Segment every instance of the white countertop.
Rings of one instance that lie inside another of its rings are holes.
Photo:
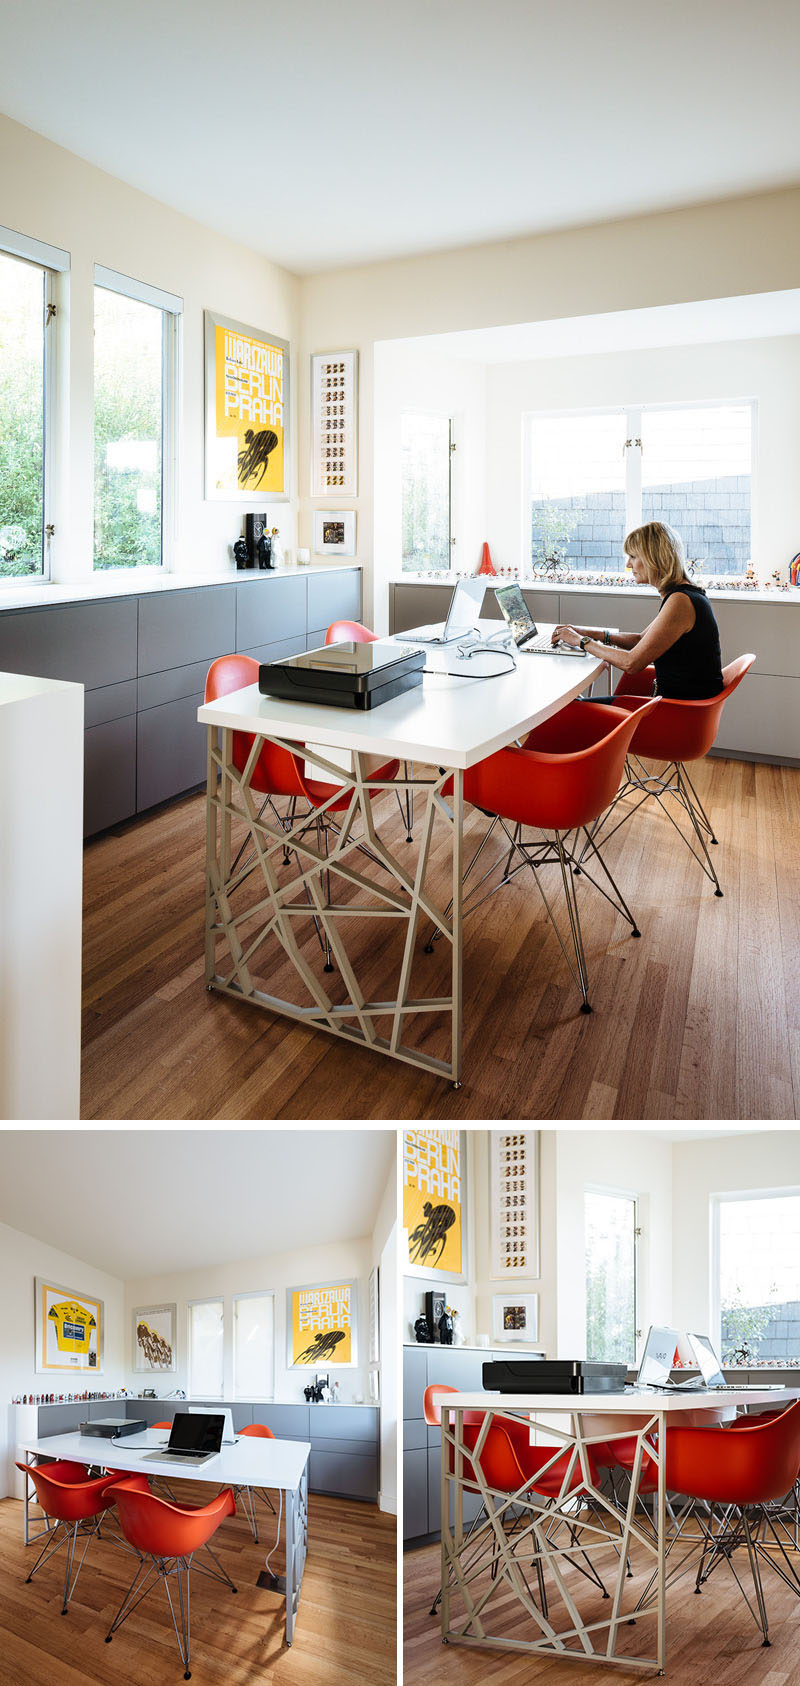
[[[617,596],[629,599],[638,598],[656,600],[659,595],[653,587],[621,584],[564,582],[554,579],[519,579],[510,575],[486,576],[487,587],[518,584],[525,590],[536,590],[563,594]],[[800,603],[800,588],[776,589],[733,590],[713,587],[706,588],[712,601],[741,602],[767,604]],[[403,573],[391,576],[389,584],[437,585],[451,587],[465,576],[451,575],[432,576],[426,573]]]
[[[270,1487],[293,1491],[297,1489],[311,1452],[310,1444],[298,1441],[241,1436],[232,1444],[223,1446],[221,1452],[198,1466],[193,1460],[154,1462],[147,1459],[145,1453],[166,1447],[168,1437],[164,1432],[151,1429],[137,1435],[125,1436],[120,1442],[97,1436],[82,1436],[78,1433],[24,1440],[19,1443],[22,1451],[48,1457],[101,1465],[131,1473],[162,1474],[172,1478],[210,1480],[214,1483]]]
[[[577,1394],[526,1394],[485,1392],[455,1392],[441,1401],[442,1408],[497,1411],[510,1410],[537,1415],[554,1412],[620,1414],[624,1416],[632,1413],[651,1415],[663,1412],[677,1415],[687,1411],[718,1410],[728,1407],[775,1404],[787,1405],[800,1395],[800,1384],[796,1387],[737,1388],[692,1390],[683,1394],[657,1392],[653,1389],[634,1389],[624,1392],[604,1392]]]
[[[0,672],[0,706],[15,704],[59,692],[78,691],[83,692],[83,685],[74,682],[43,679],[37,677]]]
[[[582,659],[557,654],[540,657],[520,653],[515,668],[495,678],[479,680],[468,662],[459,663],[452,646],[439,649],[427,646],[424,683],[368,711],[282,701],[260,694],[257,684],[237,691],[198,709],[199,723],[282,737],[293,742],[304,742],[467,770],[565,707],[603,670],[604,662],[587,656]],[[457,665],[463,670],[453,676]]]
[[[240,570],[230,567],[212,572],[186,573],[165,572],[160,569],[144,571],[113,570],[101,571],[93,577],[72,582],[21,581],[18,585],[0,581],[0,610],[28,608],[141,595],[224,584],[262,584],[278,578],[311,575],[362,567],[354,558],[346,562],[324,563],[300,566],[295,563],[271,570]]]

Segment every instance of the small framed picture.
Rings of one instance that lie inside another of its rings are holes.
[[[493,1338],[497,1341],[515,1341],[531,1343],[538,1341],[539,1321],[539,1294],[508,1294],[493,1296]]]
[[[314,550],[316,554],[326,555],[355,556],[356,550],[356,511],[330,511],[316,509],[314,513]]]

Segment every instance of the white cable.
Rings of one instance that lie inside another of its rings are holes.
[[[277,1531],[275,1541],[265,1560],[265,1568],[268,1574],[272,1574],[270,1567],[270,1562],[271,1558],[278,1546],[280,1538],[282,1515],[283,1488],[279,1489],[279,1507]]]

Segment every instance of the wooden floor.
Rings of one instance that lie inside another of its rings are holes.
[[[192,1679],[195,1686],[306,1686],[389,1686],[396,1681],[396,1533],[394,1521],[371,1505],[310,1496],[309,1547],[293,1646],[284,1645],[284,1604],[278,1594],[258,1589],[255,1583],[275,1534],[276,1521],[266,1515],[257,1546],[242,1515],[224,1521],[212,1544],[238,1589],[236,1595],[202,1575],[192,1575]],[[182,1686],[183,1670],[163,1588],[157,1585],[107,1646],[104,1638],[134,1572],[134,1559],[109,1543],[91,1540],[67,1617],[61,1615],[64,1561],[59,1551],[28,1586],[24,1578],[36,1560],[37,1546],[23,1547],[21,1501],[0,1500],[0,1678],[5,1686],[172,1686]],[[205,1502],[208,1493],[184,1483],[188,1502]],[[283,1570],[282,1547],[272,1560],[273,1569]]]
[[[446,1082],[203,989],[204,806],[197,795],[88,844],[85,859],[85,923],[83,1116],[88,1119],[507,1119],[790,1119],[800,1114],[800,867],[800,770],[716,759],[698,766],[696,784],[720,838],[713,856],[725,890],[721,900],[652,803],[609,844],[608,861],[642,928],[640,941],[588,885],[580,896],[594,1012],[585,1017],[533,882],[516,879],[466,922],[464,958],[465,1086],[457,1093]],[[414,977],[425,976],[428,993],[447,988],[445,943],[429,959],[421,953]],[[391,795],[375,805],[397,850],[407,848]],[[382,953],[375,920],[356,923],[368,967]],[[431,861],[446,901],[449,861],[444,847]],[[470,810],[465,844],[478,841],[487,822]]]
[[[667,1680],[678,1686],[796,1686],[800,1679],[800,1599],[766,1565],[762,1570],[771,1646],[763,1649],[761,1634],[746,1607],[727,1563],[716,1570],[698,1597],[693,1594],[693,1575],[678,1581],[667,1595]],[[508,1651],[442,1644],[439,1622],[429,1612],[440,1581],[440,1547],[432,1546],[405,1553],[404,1632],[404,1686],[551,1686],[575,1686],[579,1682],[607,1682],[611,1686],[635,1686],[654,1677],[655,1672],[535,1657]],[[619,1650],[652,1654],[655,1647],[655,1620],[647,1617],[622,1631]],[[509,1637],[528,1637],[528,1628],[522,1631],[519,1605],[511,1594],[498,1596],[495,1630]],[[633,1555],[634,1580],[626,1583],[632,1595],[631,1608],[647,1580]],[[566,1577],[584,1615],[588,1614],[585,1585],[573,1574]],[[591,1618],[601,1620],[609,1609],[598,1594],[592,1594]],[[746,1566],[737,1559],[736,1566],[751,1597],[753,1593]],[[558,1620],[558,1606],[551,1601],[550,1614]]]

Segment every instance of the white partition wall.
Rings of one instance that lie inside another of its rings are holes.
[[[7,1120],[79,1119],[80,1097],[81,932],[83,769],[83,686],[0,673],[0,1117]]]

